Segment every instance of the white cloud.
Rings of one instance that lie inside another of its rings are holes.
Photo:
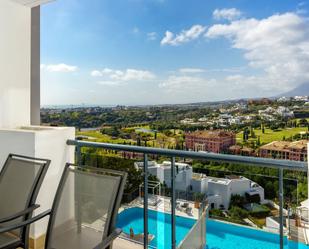
[[[277,80],[276,78],[271,78],[263,76],[234,74],[223,77],[217,76],[216,78],[204,76],[197,76],[188,74],[184,75],[175,74],[170,76],[159,84],[159,88],[166,94],[170,94],[178,100],[178,102],[188,102],[209,101],[227,99],[232,99],[248,97],[255,97],[272,96],[271,93],[275,93],[275,94],[288,89],[276,84]],[[269,95],[265,95],[266,92]]]
[[[277,14],[261,20],[255,19],[245,19],[234,21],[228,24],[218,24],[214,25],[207,30],[206,37],[212,39],[222,37],[229,39],[233,48],[239,49],[244,51],[244,57],[248,62],[250,67],[264,71],[263,75],[250,79],[251,81],[256,80],[256,84],[259,84],[261,88],[266,87],[270,84],[275,84],[276,88],[287,89],[293,88],[297,85],[309,81],[309,22],[307,18],[300,16],[295,13],[287,13],[283,14]]]
[[[91,72],[91,76],[96,77],[102,77],[108,79],[107,81],[105,80],[101,82],[104,82],[117,81],[145,81],[152,80],[156,78],[155,74],[147,70],[128,69],[124,70],[116,70],[108,68],[105,68],[100,71],[99,70],[95,70]]]
[[[184,73],[193,73],[191,74],[196,73],[202,73],[207,71],[205,69],[197,68],[181,68],[180,67],[179,72]]]
[[[110,81],[104,80],[106,81],[99,81],[98,84],[106,86],[116,86],[121,85],[121,82],[115,81]]]
[[[78,67],[76,66],[69,65],[62,63],[58,64],[51,64],[49,65],[41,64],[41,69],[50,72],[74,72],[78,70]]]
[[[93,70],[91,73],[91,76],[95,77],[99,77],[103,76],[102,72],[101,72],[97,70]]]
[[[208,85],[217,83],[215,79],[208,79],[200,77],[196,77],[185,75],[171,75],[165,80],[159,84],[159,87],[168,89],[170,91],[179,91],[177,90],[185,91],[189,90],[191,92],[195,90],[196,89],[201,90],[201,88],[205,88]]]
[[[157,33],[155,32],[149,32],[151,33],[147,33],[147,39],[152,41],[157,39]]]
[[[168,31],[167,32],[166,30],[165,35],[161,41],[161,45],[168,44],[174,39],[174,34],[172,32]]]
[[[151,80],[155,78],[155,75],[149,71],[132,69],[127,69],[124,71],[117,71],[113,74],[110,75],[111,78],[123,81],[138,80],[138,81],[145,80]]]
[[[242,12],[235,8],[228,8],[230,9],[225,8],[223,9],[215,9],[213,13],[213,18],[217,20],[223,20],[221,19],[231,20],[229,21],[235,20],[241,17],[242,16]]]
[[[161,45],[169,45],[176,46],[194,40],[198,38],[205,32],[206,28],[205,26],[199,25],[193,25],[190,29],[181,31],[179,34],[175,35],[172,32],[168,31],[165,32],[165,36],[164,37],[161,41]]]

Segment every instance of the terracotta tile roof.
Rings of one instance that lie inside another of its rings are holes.
[[[274,141],[270,143],[260,147],[260,149],[269,150],[275,150],[279,151],[296,149],[298,150],[302,150],[307,148],[307,143],[309,143],[309,141],[305,140],[302,140],[298,141],[291,142],[285,141]]]
[[[208,131],[210,130],[206,130],[202,131],[197,131],[185,134],[188,135],[192,135],[197,137],[210,138],[215,138],[222,137],[220,138],[234,136],[235,134],[235,133],[227,131],[219,130],[214,130]]]

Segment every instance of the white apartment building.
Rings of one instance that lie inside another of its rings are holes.
[[[293,100],[294,99],[296,101],[308,101],[309,100],[309,96],[294,96]]]
[[[279,116],[290,118],[290,117],[294,117],[294,115],[293,111],[290,111],[289,108],[283,106],[279,106],[276,111],[276,114],[281,115]]]
[[[288,118],[294,117],[294,115],[293,111],[290,111],[289,108],[282,106],[280,106],[276,109],[269,107],[264,110],[260,110],[258,111],[260,116],[266,118],[264,117],[268,117],[270,115],[277,115]]]
[[[181,191],[185,191],[189,190],[193,173],[192,168],[191,166],[185,163],[181,163],[175,162],[176,170],[175,189]],[[148,164],[148,171],[150,175],[153,175],[157,177],[162,184],[165,183],[170,189],[171,185],[171,162],[167,161],[165,161],[161,164],[156,163],[158,162],[153,161],[149,161]],[[142,162],[135,162],[135,167],[139,169],[143,169],[144,163]]]
[[[209,204],[211,208],[221,208],[228,209],[230,204],[231,196],[234,195],[239,195],[243,196],[248,195],[259,195],[261,202],[264,202],[264,189],[256,183],[246,177],[240,176],[228,176],[225,178],[218,178],[206,176],[205,174],[199,174],[193,173],[192,167],[185,163],[175,163],[176,167],[175,189],[179,191],[191,191],[206,194]],[[161,184],[165,183],[170,189],[171,185],[171,162],[165,161],[160,164],[155,161],[148,161],[148,173],[157,177]],[[144,163],[142,162],[133,163],[137,169],[143,169]]]
[[[228,209],[230,204],[231,196],[234,195],[238,195],[245,196],[246,194],[251,196],[254,195],[259,195],[261,202],[264,202],[264,189],[256,183],[245,177],[241,176],[229,176],[225,178],[221,178],[209,177],[205,175],[201,174],[194,174],[191,181],[192,191],[197,192],[206,193],[208,201],[211,208],[221,208]]]

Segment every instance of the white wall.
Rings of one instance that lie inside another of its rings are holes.
[[[219,195],[212,195],[207,197],[208,201],[209,204],[208,204],[211,209],[212,204],[214,204],[214,207],[212,208],[219,209],[220,207],[221,204],[222,206],[222,197]]]
[[[221,196],[222,201],[222,205],[227,209],[229,208],[229,206],[231,195],[231,189],[229,184],[222,184],[210,181],[208,183],[208,194],[211,195],[217,195]]]
[[[208,189],[208,178],[203,178],[199,179],[192,179],[191,181],[192,191],[194,192],[207,193]]]
[[[244,196],[246,191],[250,190],[251,186],[250,187],[251,181],[248,179],[244,178],[242,179],[232,180],[231,183],[231,193],[232,195],[236,195],[236,194]]]
[[[191,184],[192,174],[192,168],[189,168],[189,169],[182,170],[184,169],[179,169],[178,175],[176,171],[175,185],[175,189],[181,191],[186,191]],[[171,168],[169,167],[160,167],[158,171],[158,172],[162,172],[158,175],[163,176],[164,181],[169,188],[171,187]]]
[[[26,129],[0,129],[0,171],[3,165],[3,164],[9,153],[13,153],[33,157],[50,159],[51,163],[38,195],[37,202],[41,207],[34,214],[38,214],[46,210],[51,208],[55,193],[66,162],[74,162],[74,147],[65,145],[68,139],[74,139],[75,135],[75,129],[67,127],[26,127]],[[45,220],[37,222],[31,226],[31,237],[36,238],[46,233],[47,223],[47,217]],[[67,209],[68,212],[73,214],[73,207]],[[74,194],[72,187],[72,192],[69,194]],[[64,214],[65,210],[62,211]]]
[[[19,125],[30,125],[30,79],[31,75],[30,71],[31,61],[31,9],[8,0],[1,0],[0,5],[0,76],[0,127],[5,128],[15,127]]]

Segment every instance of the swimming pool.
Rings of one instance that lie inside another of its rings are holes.
[[[279,236],[274,234],[265,232],[260,230],[253,229],[212,220],[207,220],[207,236],[206,240],[208,249],[270,249],[279,248]],[[149,233],[154,235],[155,237],[149,244],[159,249],[167,249],[171,248],[171,215],[165,213],[149,210],[148,214],[149,216],[148,223],[149,229]],[[130,228],[133,228],[135,234],[143,233],[143,209],[135,207],[122,211],[118,216],[117,227],[123,229],[123,232],[130,233]],[[196,220],[177,216],[176,219],[176,243],[179,244],[194,224]],[[285,249],[309,249],[306,245],[285,239]]]

